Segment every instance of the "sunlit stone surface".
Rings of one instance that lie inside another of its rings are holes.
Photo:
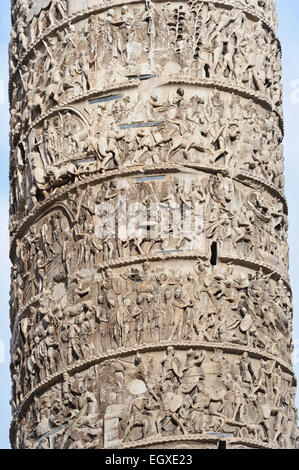
[[[11,151],[11,280],[12,376],[13,381],[11,441],[14,448],[180,448],[294,448],[298,447],[297,412],[294,402],[296,383],[292,367],[292,298],[288,275],[287,204],[284,195],[283,127],[281,93],[281,55],[274,1],[249,0],[159,2],[131,0],[127,2],[86,0],[12,0],[12,28],[10,49]]]

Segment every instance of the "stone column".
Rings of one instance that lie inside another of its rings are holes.
[[[274,1],[245,0],[160,2],[129,0],[123,3],[118,1],[16,0],[12,2],[12,30],[10,50],[11,150],[11,258],[13,263],[11,288],[12,370],[13,386],[11,440],[13,448],[295,448],[297,444],[297,412],[294,402],[296,383],[292,367],[292,297],[288,274],[287,205],[284,194],[283,159],[283,126],[281,92],[281,55]]]

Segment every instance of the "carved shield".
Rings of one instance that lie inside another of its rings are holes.
[[[265,419],[269,419],[271,415],[271,410],[268,404],[264,404],[266,405],[263,405],[262,410],[263,408],[263,415]]]
[[[134,395],[139,395],[144,394],[147,390],[147,388],[145,382],[141,380],[135,379],[131,381],[128,386],[129,391]]]
[[[174,395],[171,401],[170,406],[170,410],[171,412],[175,412],[179,410],[183,404],[183,397],[180,395]]]
[[[241,332],[246,333],[251,327],[253,323],[253,321],[250,315],[248,314],[246,314],[240,325],[240,328]]]

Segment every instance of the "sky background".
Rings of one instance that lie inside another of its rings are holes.
[[[290,274],[294,299],[294,336],[295,348],[294,359],[295,371],[299,379],[299,288],[297,280],[299,276],[299,252],[296,248],[299,238],[299,99],[299,0],[277,0],[279,23],[278,35],[282,43],[283,53],[283,72],[285,128],[286,134],[284,143],[285,151],[285,162],[286,194],[289,205],[289,227],[290,265]],[[9,440],[10,408],[9,404],[11,388],[9,370],[9,344],[10,340],[9,321],[9,295],[10,265],[8,257],[9,248],[8,237],[8,196],[9,148],[8,143],[9,121],[7,91],[8,75],[8,46],[10,30],[10,0],[1,0],[0,31],[0,168],[0,449],[10,448]],[[297,405],[299,408],[299,392],[297,398]]]

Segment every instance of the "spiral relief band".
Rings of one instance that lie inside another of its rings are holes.
[[[288,268],[288,207],[284,192],[283,121],[281,83],[281,46],[275,34],[277,23],[274,1],[156,1],[98,2],[91,0],[45,0],[38,2],[12,1],[12,30],[10,52],[11,151],[10,155],[11,327],[12,422],[10,436],[13,449],[133,449],[228,448],[279,449],[298,448],[297,411],[295,404],[296,381],[292,366],[293,343],[292,338],[293,310]]]

